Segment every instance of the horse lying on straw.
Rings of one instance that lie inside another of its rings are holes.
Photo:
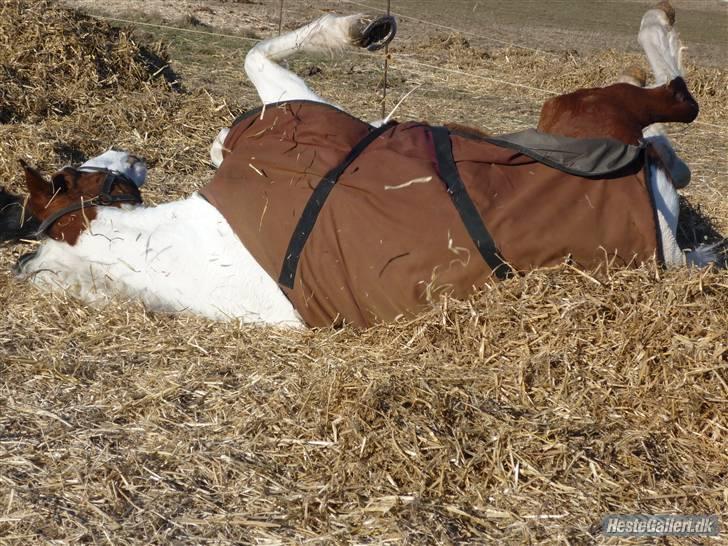
[[[265,106],[240,117],[231,129],[221,130],[210,151],[218,171],[210,184],[187,199],[154,207],[142,207],[139,189],[147,173],[142,159],[120,151],[109,151],[76,168],[64,167],[48,181],[25,163],[28,207],[42,242],[36,251],[19,259],[15,273],[43,288],[64,290],[94,304],[111,296],[141,300],[149,310],[186,311],[216,319],[237,318],[247,322],[291,325],[370,324],[417,312],[442,292],[462,298],[487,281],[568,260],[588,269],[607,262],[628,265],[656,258],[666,266],[704,265],[715,259],[708,247],[685,253],[677,245],[678,188],[687,185],[691,173],[675,154],[657,122],[692,122],[699,110],[682,77],[679,45],[672,7],[664,2],[643,16],[639,37],[658,82],[652,89],[634,78],[605,88],[582,90],[547,101],[543,108],[539,129],[491,139],[474,130],[412,122],[367,124],[324,102],[298,77],[276,63],[298,51],[340,50],[349,45],[377,49],[394,38],[395,19],[327,15],[296,31],[260,43],[247,54],[245,68]],[[19,237],[17,209],[4,207],[4,238]],[[5,201],[21,202],[5,193]]]

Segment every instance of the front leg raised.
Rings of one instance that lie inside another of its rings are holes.
[[[290,71],[276,63],[290,57],[299,52],[336,55],[341,53],[346,47],[362,47],[372,50],[381,48],[394,38],[396,31],[396,20],[390,16],[371,17],[360,14],[348,16],[339,16],[328,14],[313,22],[294,31],[260,42],[250,50],[246,57],[245,68],[247,75],[256,88],[263,103],[268,104],[285,100],[312,100],[318,102],[326,102],[307,87],[302,79]]]
[[[382,48],[394,38],[397,29],[396,20],[390,16],[369,16],[361,14],[342,16],[327,14],[313,22],[294,31],[260,42],[249,51],[245,60],[245,70],[264,104],[269,104],[287,100],[305,100],[324,103],[328,103],[308,87],[302,78],[277,63],[299,52],[336,55],[348,47],[366,48],[371,51]],[[229,129],[222,129],[213,142],[210,149],[211,161],[216,168],[222,163],[224,145]]]

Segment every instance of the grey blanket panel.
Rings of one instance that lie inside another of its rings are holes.
[[[531,129],[484,139],[493,144],[515,150],[544,164],[574,175],[588,177],[600,177],[617,173],[630,166],[637,161],[641,161],[644,147],[625,144],[614,139],[578,139],[548,134]]]
[[[572,175],[590,178],[598,178],[616,174],[638,161],[642,161],[643,146],[628,145],[613,139],[579,139],[548,134],[534,129],[530,129],[519,132],[485,138],[453,131],[463,137],[479,139],[519,152],[539,162]],[[260,106],[237,117],[232,126],[252,116],[260,114],[264,107]],[[313,101],[301,100],[299,101],[285,101],[266,105],[265,108],[270,109],[287,104],[300,104],[313,103],[318,105],[323,104]],[[364,122],[333,105],[325,106],[342,112],[353,119]]]

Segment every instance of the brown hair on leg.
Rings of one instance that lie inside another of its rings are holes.
[[[675,24],[676,13],[674,8],[668,0],[661,0],[654,8],[664,11],[668,18],[669,22],[671,26]]]
[[[644,87],[646,84],[648,75],[646,70],[640,66],[636,65],[631,65],[625,69],[616,81],[616,83],[627,83],[639,87]]]

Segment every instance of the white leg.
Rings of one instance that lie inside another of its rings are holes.
[[[292,72],[280,66],[278,62],[300,51],[319,52],[323,50],[334,51],[341,49],[349,43],[346,33],[342,33],[343,23],[350,18],[325,15],[312,23],[286,34],[260,42],[253,47],[245,57],[245,71],[253,84],[264,105],[285,100],[308,100],[316,102],[328,103],[311,90],[302,79]],[[216,168],[222,164],[224,144],[230,129],[221,129],[210,147],[210,159]]]
[[[686,185],[690,178],[690,170],[673,150],[668,137],[662,133],[663,129],[658,123],[645,129],[644,133],[647,140],[653,144],[653,148],[661,159],[659,163],[654,161],[650,167],[650,184],[655,200],[661,244],[666,265],[671,267],[687,265],[699,267],[703,267],[718,261],[717,249],[718,245],[700,245],[693,250],[684,253],[677,243],[677,231],[679,212],[679,196],[676,190],[676,179],[682,173]]]
[[[645,52],[656,79],[656,85],[661,86],[683,75],[682,64],[682,55],[683,47],[678,35],[673,26],[675,17],[673,8],[666,2],[661,2],[659,6],[646,12],[642,19],[638,39]]]
[[[656,85],[663,85],[678,77],[683,77],[682,62],[682,54],[683,46],[674,27],[675,13],[669,2],[663,1],[655,8],[647,11],[642,19],[638,39],[644,50],[654,73]],[[674,151],[663,126],[659,124],[653,124],[643,131],[645,139],[653,144],[654,149],[665,167],[676,189],[687,186],[691,177],[690,170]]]
[[[313,52],[329,51],[334,53],[350,43],[349,30],[353,21],[361,20],[361,16],[339,17],[332,15],[325,15],[312,23],[292,32],[260,42],[251,49],[246,56],[244,67],[249,79],[256,89],[264,105],[287,100],[307,100],[316,102],[327,103],[307,86],[303,79],[276,63],[300,51]],[[218,134],[210,148],[210,160],[217,169],[223,161],[224,142],[230,130],[224,127]]]
[[[309,88],[301,78],[276,63],[299,52],[337,54],[346,47],[353,44],[352,33],[359,26],[362,16],[356,15],[344,17],[328,14],[301,28],[283,35],[260,42],[248,52],[245,62],[245,70],[250,80],[255,86],[263,103],[268,104],[285,100],[309,100],[319,102],[326,102]]]
[[[381,48],[392,40],[396,33],[396,21],[390,16],[370,17],[360,14],[348,16],[339,16],[328,14],[301,28],[283,35],[260,42],[249,51],[245,60],[245,70],[250,80],[254,85],[264,105],[287,100],[306,100],[324,103],[328,103],[309,88],[301,78],[276,63],[299,52],[337,54],[349,46],[361,47],[373,50]],[[210,149],[211,162],[218,168],[223,160],[223,146],[229,130],[222,129],[213,142]]]
[[[324,103],[327,102],[310,89],[300,77],[267,58],[264,53],[252,49],[246,57],[245,68],[249,78],[256,88],[263,104],[269,104],[287,100],[306,100]]]
[[[685,264],[685,257],[677,242],[676,236],[679,212],[679,196],[676,189],[686,186],[690,180],[691,173],[686,164],[677,156],[667,135],[664,128],[661,124],[653,124],[643,129],[643,138],[652,145],[652,149],[658,157],[660,161],[652,161],[649,171],[650,183],[657,211],[658,225],[665,262],[670,266],[680,266]],[[640,87],[644,86],[646,76],[637,69],[631,66],[617,81],[626,83]]]
[[[662,165],[653,165],[650,170],[652,191],[655,197],[660,234],[666,263],[669,266],[687,265],[702,267],[717,261],[716,245],[701,245],[694,250],[683,253],[676,240],[679,209],[679,197],[675,188],[683,188],[690,182],[691,174],[689,167],[677,156],[663,126],[659,124],[653,124],[643,131],[645,140],[651,143]],[[682,52],[684,48],[674,27],[675,14],[668,2],[661,2],[657,8],[650,10],[643,16],[638,38],[645,52],[654,74],[657,87],[663,85],[678,77],[683,77],[682,60]]]
[[[222,164],[223,159],[223,155],[224,143],[229,133],[230,129],[228,128],[224,128],[219,131],[210,148],[210,155],[211,161],[216,169]]]
[[[327,103],[307,86],[303,79],[276,63],[300,51],[312,52],[329,51],[334,52],[349,44],[349,34],[345,30],[351,18],[326,15],[297,30],[258,43],[247,53],[244,66],[248,77],[255,87],[264,105],[287,100],[307,100],[316,102]],[[218,134],[210,148],[210,160],[217,169],[223,161],[224,142],[230,130],[224,127]]]
[[[283,35],[260,42],[248,52],[245,62],[245,70],[250,80],[255,86],[263,103],[268,104],[285,100],[309,100],[319,102],[326,102],[307,87],[301,78],[276,63],[299,52],[337,55],[350,46],[367,47],[374,49],[382,46],[393,38],[396,31],[396,25],[393,19],[388,17],[373,18],[360,14],[345,16],[328,14],[301,28]]]
[[[652,124],[643,130],[644,140],[652,145],[654,150],[659,157],[668,174],[673,186],[678,189],[682,189],[688,185],[691,179],[691,171],[685,162],[677,155],[672,146],[672,144],[662,124]]]

